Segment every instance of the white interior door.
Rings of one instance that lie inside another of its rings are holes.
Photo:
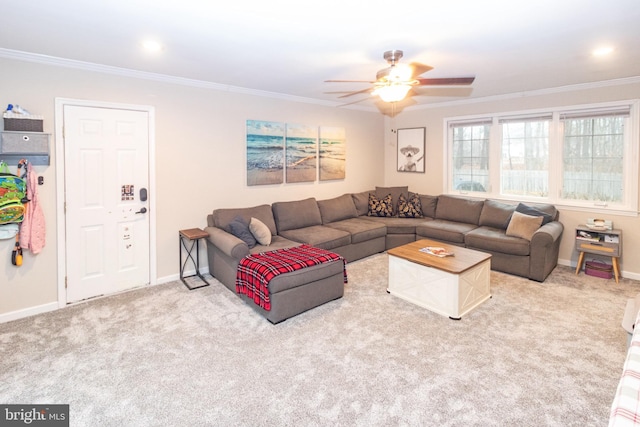
[[[64,119],[65,194],[66,270],[67,302],[73,302],[149,284],[150,270],[150,224],[148,212],[149,166],[149,112],[106,108],[64,105]]]

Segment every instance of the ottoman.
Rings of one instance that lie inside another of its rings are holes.
[[[236,289],[238,295],[269,321],[274,324],[313,308],[343,296],[346,279],[346,267],[344,258],[332,252],[306,245],[302,245],[297,247],[250,255],[241,260],[237,272]],[[267,295],[266,302],[263,293]]]

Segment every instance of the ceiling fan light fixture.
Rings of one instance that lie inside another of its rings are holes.
[[[385,102],[396,102],[400,101],[404,99],[411,88],[411,85],[405,84],[393,84],[379,87],[372,93],[378,96]]]
[[[389,80],[403,81],[407,81],[412,80],[413,71],[409,65],[403,64],[397,64],[392,67],[389,76]]]

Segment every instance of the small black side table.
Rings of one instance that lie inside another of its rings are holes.
[[[199,228],[179,230],[180,268],[180,279],[189,290],[199,289],[210,285],[199,272],[199,243],[200,239],[208,237],[208,233]],[[188,276],[184,276],[184,271],[189,258],[197,270],[195,274]],[[191,277],[195,277],[195,276],[199,277],[205,284],[198,286],[190,286],[185,279]],[[183,247],[187,252],[186,257],[183,263],[183,257],[182,253]],[[195,246],[196,257],[194,258],[192,252]],[[187,241],[191,242],[191,246],[187,246]]]

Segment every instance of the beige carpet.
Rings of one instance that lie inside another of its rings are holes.
[[[605,426],[626,353],[626,335],[620,325],[626,300],[640,291],[639,282],[596,279],[559,266],[544,284],[492,271],[492,298],[457,322],[408,303],[386,293],[387,255],[381,254],[348,265],[349,280],[343,298],[273,326],[220,284],[190,292],[179,282],[139,290],[0,325],[0,403],[70,403],[71,426],[394,426]]]

